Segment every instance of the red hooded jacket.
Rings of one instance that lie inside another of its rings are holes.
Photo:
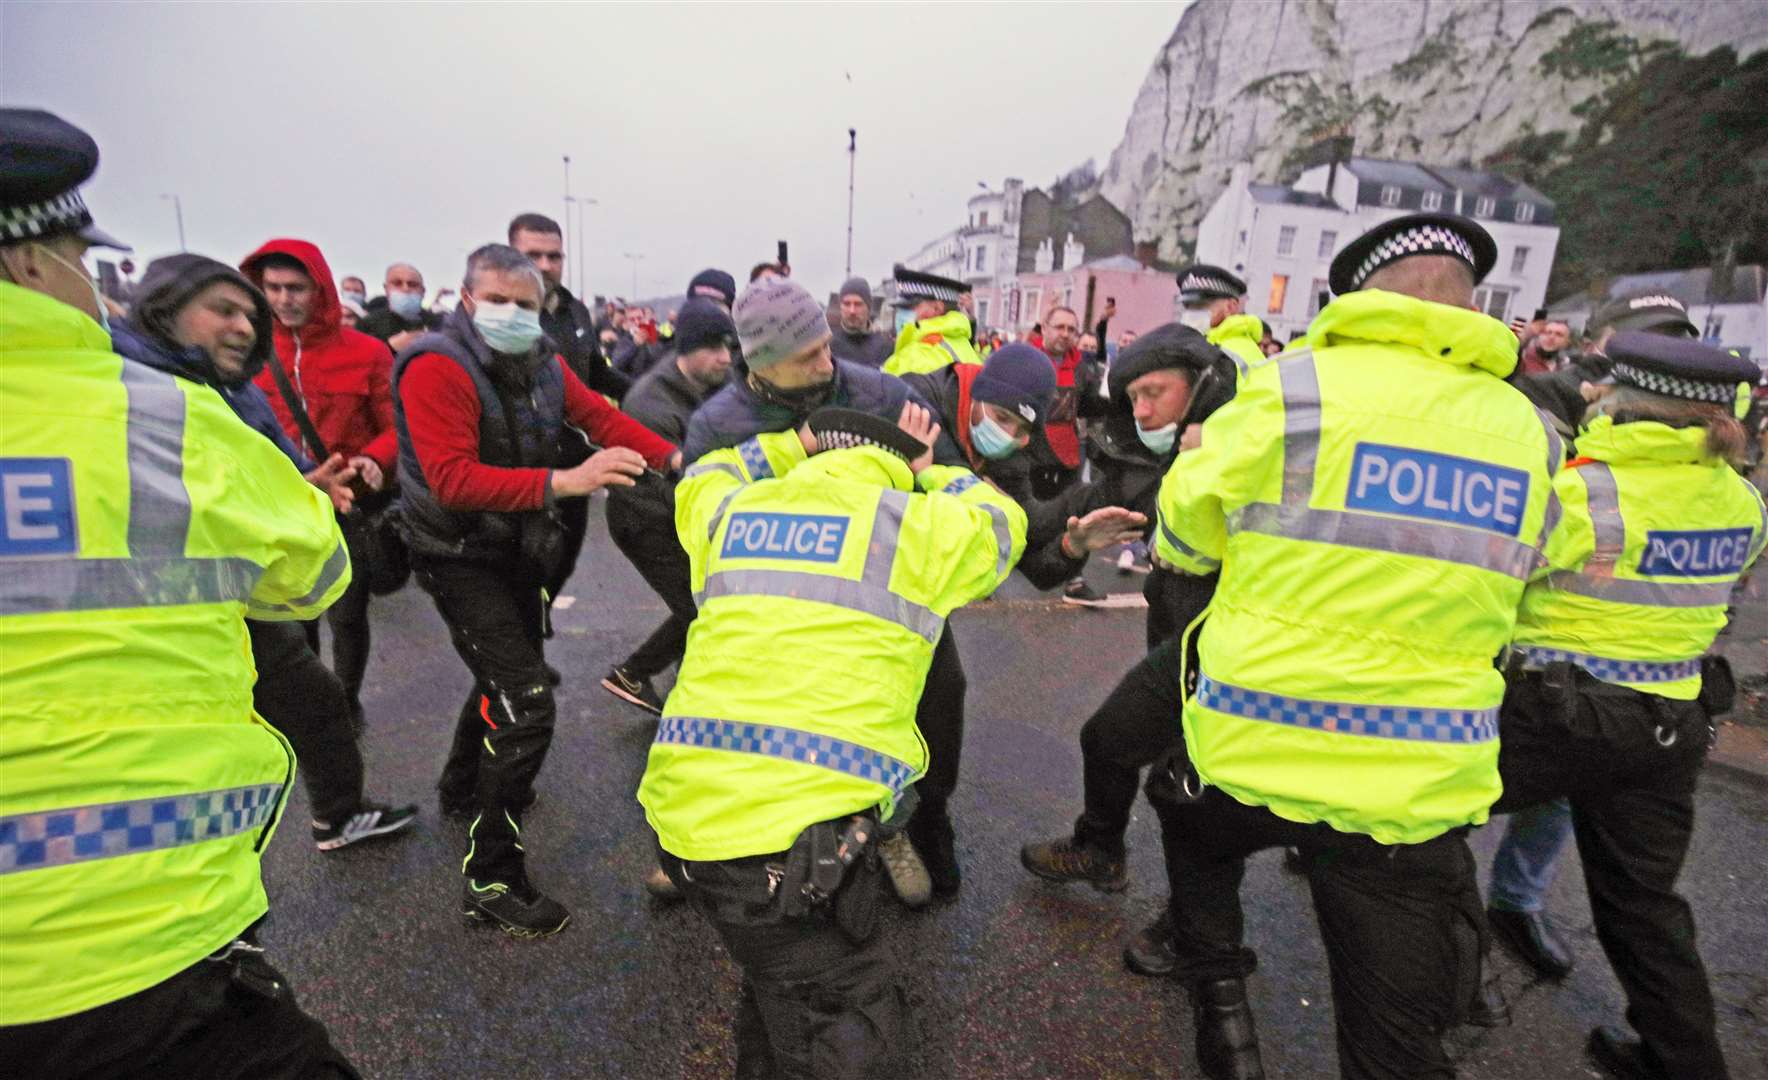
[[[393,357],[387,346],[373,337],[342,326],[340,301],[329,266],[314,244],[294,239],[273,239],[243,260],[239,268],[255,285],[262,287],[264,258],[278,253],[299,260],[314,284],[315,299],[308,323],[294,332],[274,321],[275,353],[303,401],[313,425],[329,452],[372,458],[391,481],[397,461],[397,440],[390,383]],[[264,391],[284,432],[317,459],[322,456],[305,442],[268,366],[253,379]]]

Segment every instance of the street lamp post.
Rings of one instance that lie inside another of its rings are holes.
[[[570,188],[570,155],[562,155],[564,174],[564,199],[565,207],[564,236],[561,240],[571,237],[571,219],[573,199]],[[580,252],[574,250],[568,254],[575,261],[580,259]],[[579,279],[577,291],[581,294],[581,284]]]
[[[856,128],[849,128],[848,134],[850,139],[849,148],[850,166],[846,256],[846,266],[845,275],[851,279],[852,272],[853,224],[855,167],[856,155]]]
[[[629,302],[635,302],[638,298],[638,263],[644,259],[645,255],[641,253],[624,253],[624,257],[632,262],[632,288]]]
[[[567,198],[567,203],[576,206],[576,231],[573,237],[574,248],[572,254],[576,270],[575,283],[575,290],[580,299],[583,295],[586,251],[583,238],[585,207],[599,204],[597,200],[591,197],[576,197],[572,196]]]
[[[180,250],[182,252],[187,251],[180,196],[174,193],[164,193],[159,197],[172,201],[174,205]]]

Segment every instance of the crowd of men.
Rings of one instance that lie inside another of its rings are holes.
[[[1502,1024],[1506,1008],[1485,956],[1494,937],[1550,978],[1572,967],[1541,906],[1555,860],[1575,837],[1601,942],[1627,995],[1632,1028],[1594,1031],[1591,1058],[1615,1077],[1727,1076],[1689,907],[1675,891],[1714,717],[1729,709],[1729,669],[1712,651],[1734,588],[1768,541],[1768,509],[1744,477],[1762,437],[1743,424],[1760,371],[1701,342],[1674,297],[1625,297],[1598,311],[1574,355],[1568,326],[1505,327],[1472,306],[1496,247],[1478,222],[1448,214],[1405,215],[1373,227],[1332,261],[1332,299],[1302,339],[1279,349],[1223,267],[1181,269],[1179,320],[1129,329],[1054,306],[1024,342],[978,327],[962,282],[896,268],[900,330],[879,332],[871,288],[856,277],[819,300],[779,261],[694,275],[678,310],[592,309],[567,289],[559,224],[530,212],[469,255],[455,303],[435,302],[418,267],[392,263],[374,300],[306,239],[270,238],[237,264],[188,253],[153,260],[123,307],[101,295],[81,262],[89,247],[127,248],[96,226],[78,191],[99,163],[92,139],[48,112],[0,109],[0,664],[9,692],[0,721],[0,1048],[46,1075],[356,1076],[355,1068],[297,1003],[253,932],[269,907],[257,868],[299,763],[319,852],[406,834],[419,808],[369,799],[360,750],[374,597],[415,582],[433,601],[471,680],[437,784],[439,811],[468,821],[459,902],[464,917],[528,939],[564,931],[572,913],[537,883],[523,831],[556,722],[550,610],[578,565],[597,492],[614,542],[669,612],[600,685],[658,720],[638,798],[657,839],[653,894],[686,900],[711,923],[742,971],[737,1070],[742,1077],[893,1076],[908,1012],[877,917],[887,895],[914,909],[962,892],[951,798],[959,782],[967,685],[948,616],[1012,574],[1088,603],[1082,567],[1106,550],[1145,572],[1148,650],[1080,729],[1085,805],[1070,832],[1025,843],[1021,863],[1041,880],[1125,888],[1124,834],[1145,772],[1170,880],[1167,908],[1123,950],[1132,973],[1177,980],[1194,1002],[1198,1060],[1213,1080],[1262,1078],[1238,888],[1250,853],[1279,846],[1310,884],[1330,967],[1344,1077],[1451,1077],[1441,1038],[1456,1023]],[[1482,904],[1466,836],[1492,813],[1514,813]]]

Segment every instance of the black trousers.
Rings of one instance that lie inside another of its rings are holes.
[[[444,802],[476,801],[478,810],[470,831],[470,852],[463,871],[474,880],[515,882],[526,872],[519,836],[523,813],[532,799],[534,783],[551,745],[557,708],[546,673],[543,650],[544,607],[541,584],[502,566],[414,555],[414,576],[432,598],[449,629],[453,645],[474,677],[474,684],[458,716],[452,747],[438,785]]]
[[[364,576],[354,576],[345,591],[324,615],[332,638],[332,669],[341,685],[350,709],[358,719],[362,714],[361,693],[371,649],[371,635],[368,612],[371,594]],[[318,620],[304,623],[310,648],[317,655],[321,652]],[[353,546],[350,551],[353,564],[361,566],[359,552]]]
[[[156,1080],[169,1076],[207,1080],[358,1080],[360,1074],[332,1044],[325,1028],[301,1009],[285,979],[266,963],[262,969],[282,983],[282,993],[268,998],[234,981],[227,964],[205,960],[142,992],[74,1015],[40,1023],[0,1028],[0,1059],[38,1080],[93,1078]]]
[[[1674,890],[1693,829],[1695,785],[1710,744],[1709,717],[1697,702],[1679,702],[1600,682],[1577,670],[1563,690],[1553,690],[1539,673],[1512,679],[1501,714],[1503,795],[1493,812],[1505,813],[1561,797],[1569,797],[1597,935],[1629,1002],[1627,1017],[1666,1076],[1724,1079],[1728,1074],[1716,1036],[1714,1006],[1688,903]]]
[[[297,754],[299,772],[309,796],[314,819],[332,825],[348,819],[362,804],[365,769],[351,721],[349,701],[338,678],[324,666],[309,646],[304,628],[308,623],[246,621],[258,677],[253,689],[254,709],[287,737]]]
[[[669,519],[633,506],[623,494],[613,494],[608,500],[607,521],[611,539],[650,587],[662,598],[670,613],[620,666],[635,677],[649,678],[680,662],[684,654],[689,627],[697,614],[691,588],[690,564]]]
[[[824,1080],[828,1078],[893,1078],[900,1075],[909,1015],[893,961],[878,930],[858,941],[836,924],[829,903],[798,917],[786,917],[773,883],[785,865],[785,853],[717,862],[684,862],[660,850],[659,863],[688,900],[711,923],[744,976],[736,1021],[737,1077]],[[861,862],[841,889],[884,889],[882,872]]]
[[[562,593],[566,584],[574,571],[586,537],[589,515],[589,500],[585,498],[560,500],[557,507],[559,520],[564,529],[563,540],[563,555],[553,576],[545,583],[548,599],[548,607]]]
[[[916,714],[917,726],[928,746],[930,758],[927,773],[916,786],[919,801],[914,814],[916,820],[929,827],[949,819],[948,802],[958,784],[964,731],[964,710],[967,681],[952,628],[948,622],[936,646]]]

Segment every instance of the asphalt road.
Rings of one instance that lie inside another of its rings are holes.
[[[600,689],[598,679],[660,620],[662,607],[608,542],[598,520],[548,658],[565,673],[557,735],[526,831],[533,879],[574,911],[574,923],[558,937],[526,942],[462,923],[458,903],[464,828],[437,817],[433,791],[457,708],[470,683],[426,597],[414,587],[374,604],[375,643],[364,745],[371,795],[424,806],[416,831],[400,839],[320,855],[307,837],[305,794],[298,794],[265,861],[273,913],[264,939],[307,1005],[368,1077],[728,1077],[736,972],[710,930],[685,908],[657,906],[639,887],[653,844],[634,795],[654,723]],[[1187,1004],[1175,985],[1130,976],[1119,962],[1120,941],[1155,915],[1165,890],[1154,818],[1143,803],[1130,834],[1133,886],[1117,897],[1033,880],[1017,863],[1020,843],[1065,831],[1080,807],[1079,726],[1140,650],[1142,612],[1065,609],[1015,582],[998,598],[960,613],[955,622],[969,678],[968,742],[954,811],[967,878],[958,902],[916,914],[894,908],[884,925],[904,970],[919,1034],[902,1052],[900,1077],[1197,1077]],[[1768,797],[1763,788],[1709,775],[1683,886],[1694,905],[1719,1004],[1721,1037],[1738,1080],[1768,1080]],[[1582,1060],[1583,1037],[1596,1022],[1620,1022],[1624,1004],[1595,939],[1574,856],[1553,889],[1552,909],[1578,952],[1578,969],[1562,984],[1530,982],[1508,957],[1500,960],[1516,1021],[1499,1031],[1462,1030],[1451,1041],[1466,1080],[1578,1080],[1599,1075]],[[1249,941],[1262,956],[1250,986],[1269,1075],[1312,1079],[1337,1075],[1327,974],[1304,883],[1283,873],[1275,851],[1255,858],[1245,883]],[[1095,566],[1096,583],[1129,590],[1140,583]],[[1474,840],[1484,866],[1499,835],[1487,827]]]

